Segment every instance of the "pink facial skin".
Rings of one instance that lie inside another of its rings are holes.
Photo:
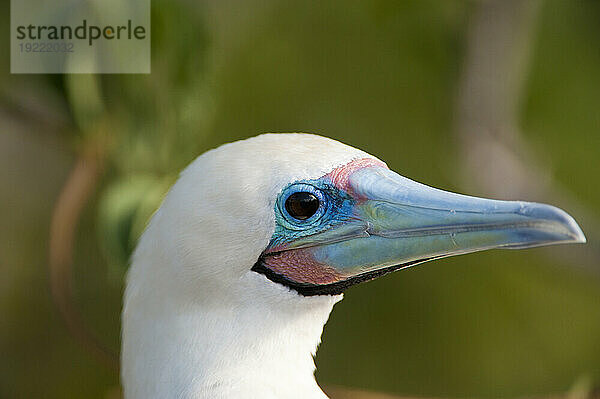
[[[354,195],[353,191],[348,182],[351,175],[358,170],[368,167],[381,167],[389,169],[385,163],[379,160],[371,158],[363,158],[354,160],[343,166],[335,169],[323,177],[329,178],[334,185],[339,188],[352,195]]]
[[[345,280],[348,276],[344,276],[330,266],[316,261],[309,250],[303,249],[297,249],[293,250],[286,250],[266,256],[263,260],[264,266],[276,273],[296,283],[320,285],[335,283]],[[327,178],[337,187],[356,197],[356,193],[353,193],[348,181],[351,174],[362,168],[371,167],[382,167],[387,169],[387,165],[381,161],[370,158],[363,158],[354,160],[347,164],[335,169],[323,177]],[[281,248],[272,248],[270,252],[275,252],[281,250]]]

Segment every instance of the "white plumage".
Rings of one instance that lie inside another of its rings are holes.
[[[128,277],[123,310],[122,377],[126,399],[178,398],[326,398],[314,380],[314,356],[325,323],[334,304],[341,299],[341,295],[305,297],[250,270],[269,241],[275,227],[273,209],[276,196],[286,184],[299,179],[317,178],[354,159],[371,156],[363,152],[330,139],[307,134],[266,134],[254,138],[225,145],[203,154],[185,169],[150,222],[136,249]]]

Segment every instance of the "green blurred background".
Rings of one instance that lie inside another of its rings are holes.
[[[337,0],[290,2],[269,0],[219,1],[152,0],[152,73],[148,75],[13,75],[9,74],[9,1],[3,0],[0,23],[6,56],[0,67],[0,398],[107,398],[114,394],[119,377],[71,338],[52,300],[47,256],[53,245],[73,253],[72,298],[86,325],[113,351],[118,351],[120,303],[128,257],[142,228],[181,168],[200,153],[220,144],[265,132],[303,131],[323,134],[368,151],[386,161],[392,170],[437,187],[478,195],[549,202],[571,211],[588,236],[588,245],[519,251],[495,251],[441,260],[403,271],[349,290],[327,324],[316,362],[319,383],[416,396],[504,398],[566,392],[579,381],[598,381],[600,370],[600,159],[600,2],[591,0],[377,1]],[[50,229],[53,217],[73,218],[77,226],[72,240]],[[53,211],[62,191],[90,191],[65,207],[67,215]]]

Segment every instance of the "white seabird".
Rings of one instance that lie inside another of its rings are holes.
[[[433,259],[493,248],[521,248],[559,243],[585,242],[585,237],[573,218],[558,208],[536,203],[489,200],[455,194],[425,186],[390,171],[383,162],[360,150],[320,136],[304,134],[267,134],[225,145],[202,154],[184,170],[153,217],[138,244],[128,276],[124,301],[122,341],[122,381],[126,399],[205,398],[327,398],[314,380],[314,357],[324,325],[335,303],[341,300],[344,288],[390,272]]]

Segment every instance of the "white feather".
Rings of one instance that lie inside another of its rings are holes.
[[[126,399],[183,398],[326,398],[314,380],[314,356],[325,323],[334,305],[342,296],[319,296],[305,297],[250,270],[268,243],[275,227],[274,206],[277,195],[286,185],[296,180],[317,178],[357,158],[372,157],[366,153],[330,139],[308,134],[268,134],[225,145],[201,155],[185,169],[150,222],[134,254],[124,299],[122,342],[122,380]]]

